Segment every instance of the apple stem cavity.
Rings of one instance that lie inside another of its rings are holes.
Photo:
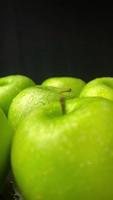
[[[66,114],[66,110],[65,99],[64,97],[61,97],[60,100],[62,111],[63,115]]]

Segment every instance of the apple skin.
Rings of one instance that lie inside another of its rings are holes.
[[[11,154],[11,163],[14,177],[18,188],[25,200],[36,200],[40,199],[49,200],[76,200],[112,200],[113,198],[113,102],[103,98],[94,97],[90,98],[79,98],[66,101],[65,106],[66,108],[65,113],[62,113],[62,108],[60,103],[55,103],[36,110],[30,113],[30,115],[20,124],[14,137]]]
[[[63,93],[63,95],[67,98],[71,98],[78,97],[81,91],[85,85],[85,81],[81,80],[83,79],[72,77],[51,77],[47,79],[42,82],[42,84],[43,86],[52,87],[55,89],[53,90],[60,91],[58,92]],[[70,88],[71,90],[69,93]]]
[[[9,109],[8,115],[8,119],[15,130],[16,130],[21,121],[34,109],[39,108],[42,106],[46,106],[45,105],[55,101],[59,101],[61,97],[61,95],[53,90],[43,86],[37,85],[35,86],[34,86],[27,88],[23,90],[13,99]]]
[[[108,99],[113,100],[113,77],[101,77],[94,79],[88,82],[83,89],[80,94],[80,97],[84,97],[97,96],[103,97]]]
[[[5,179],[8,173],[10,165],[10,154],[12,139],[13,135],[13,131],[11,126],[6,117],[3,111],[0,108],[0,192],[2,191]]]
[[[7,76],[0,78],[0,107],[2,108],[6,115],[7,115],[9,107],[13,98],[22,90],[28,87],[35,85],[34,81],[33,81],[29,78],[23,75],[11,75]]]

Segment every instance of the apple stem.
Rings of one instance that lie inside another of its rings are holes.
[[[71,92],[72,90],[73,89],[70,88],[66,89],[60,92],[62,93],[67,92]]]
[[[60,100],[62,110],[63,116],[66,112],[65,99],[64,97],[63,97],[61,97]]]

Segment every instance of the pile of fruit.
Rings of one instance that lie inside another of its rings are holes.
[[[102,77],[96,78],[86,83],[86,82],[81,79],[74,77],[52,77],[45,80],[40,84],[35,83],[31,78],[21,75],[12,75],[0,78],[0,195],[0,199],[5,199],[5,195],[8,195],[7,187],[14,195],[11,200],[13,199],[17,199],[19,193],[21,195],[21,199],[28,200],[109,200],[113,200],[113,77]],[[11,183],[14,188],[9,188]]]

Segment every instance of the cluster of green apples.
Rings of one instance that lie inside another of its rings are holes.
[[[113,77],[102,77],[96,78],[86,83],[85,81],[76,77],[52,77],[45,80],[40,84],[35,83],[31,78],[21,75],[11,75],[0,78],[0,135],[0,191],[2,191],[3,185],[10,169],[11,170],[18,189],[25,200],[108,200],[106,199],[113,200],[113,117]]]

